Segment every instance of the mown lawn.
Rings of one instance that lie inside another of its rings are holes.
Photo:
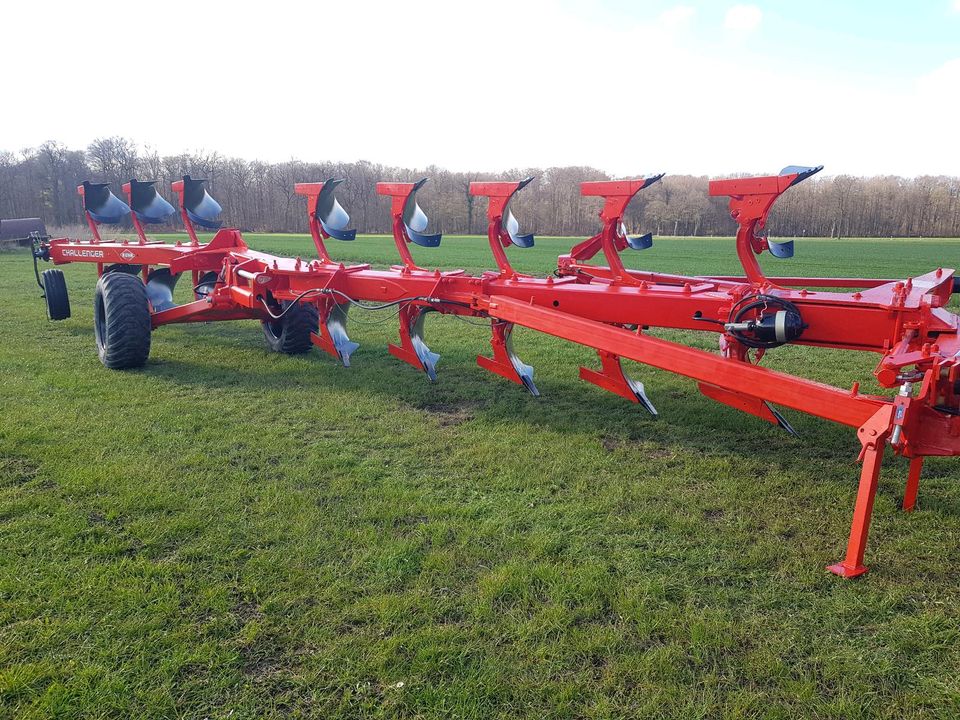
[[[269,354],[256,322],[164,327],[156,332],[150,361],[142,371],[110,372],[97,362],[92,333],[93,266],[66,266],[74,317],[61,323],[48,323],[27,253],[0,254],[0,715],[27,718],[635,718],[818,717],[954,718],[960,716],[960,460],[928,460],[916,514],[898,512],[907,465],[887,458],[867,557],[873,571],[859,581],[843,582],[823,569],[843,554],[856,489],[858,444],[851,430],[787,411],[801,440],[705,398],[684,378],[633,366],[661,413],[660,419],[577,379],[577,364],[594,362],[590,351],[518,329],[517,351],[536,368],[539,400],[475,366],[474,357],[488,348],[486,329],[431,316],[427,340],[442,356],[437,385],[386,353],[396,322],[351,325],[351,336],[362,344],[349,370],[317,351],[301,358]],[[897,277],[960,263],[960,241],[803,241],[794,260],[766,264],[775,273]],[[735,273],[738,268],[730,239],[658,239],[653,250],[629,255],[634,265],[674,272]],[[792,347],[769,353],[769,365],[844,386],[870,377],[876,357]],[[422,264],[478,269],[488,266],[489,250],[480,238],[446,238],[441,249],[416,253]],[[571,241],[538,238],[536,249],[512,253],[520,269],[547,274]],[[343,259],[390,263],[395,256],[390,239],[366,237],[331,247]],[[311,255],[306,238],[250,235],[251,245],[278,253]],[[663,332],[710,349],[716,337]]]

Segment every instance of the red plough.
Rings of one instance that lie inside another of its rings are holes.
[[[34,256],[55,263],[94,262],[99,274],[95,304],[95,331],[101,359],[111,369],[143,365],[149,354],[151,331],[164,324],[239,319],[261,320],[268,345],[278,352],[299,353],[316,346],[347,366],[358,346],[348,336],[349,308],[399,307],[399,341],[388,350],[435,381],[439,356],[426,345],[423,322],[428,311],[490,320],[492,355],[477,357],[478,365],[537,394],[533,368],[519,359],[510,340],[514,326],[523,326],[593,348],[598,353],[599,369],[580,368],[580,377],[656,413],[642,383],[625,375],[620,360],[625,358],[692,378],[705,396],[793,432],[775,405],[791,408],[858,429],[862,470],[846,556],[828,569],[846,578],[865,573],[864,553],[884,448],[911,459],[903,507],[913,510],[924,457],[960,455],[960,342],[957,316],[944,309],[956,287],[953,269],[938,268],[922,276],[901,280],[765,277],[756,257],[766,250],[781,258],[793,255],[792,243],[774,243],[763,234],[768,214],[779,195],[821,169],[790,167],[776,176],[710,182],[710,194],[727,197],[737,227],[736,246],[745,277],[691,277],[626,269],[619,253],[652,246],[652,236],[630,237],[622,219],[633,196],[661,178],[583,183],[581,194],[602,197],[601,230],[560,257],[555,275],[539,279],[514,270],[504,248],[533,246],[534,236],[521,233],[510,202],[530,181],[472,183],[470,193],[488,198],[488,236],[497,269],[475,276],[460,270],[442,272],[417,266],[407,245],[439,246],[442,235],[427,232],[428,220],[415,199],[422,183],[379,183],[377,192],[392,199],[393,233],[401,263],[386,270],[335,262],[324,247],[327,239],[354,240],[355,233],[335,194],[339,180],[296,185],[296,191],[307,198],[309,226],[319,259],[283,258],[249,249],[238,230],[219,228],[220,206],[207,194],[202,181],[185,177],[173,184],[190,242],[165,245],[148,240],[143,225],[166,220],[177,211],[157,194],[153,184],[132,181],[124,186],[128,204],[115,197],[106,186],[86,183],[79,188],[93,237],[89,242],[63,238],[37,244]],[[897,390],[892,397],[860,394],[858,383],[844,390],[759,366],[763,354],[789,343],[879,354],[875,376],[883,387]],[[647,335],[648,326],[717,332],[721,352],[711,353]],[[69,317],[69,302],[61,270],[46,270],[42,280],[50,319]],[[137,240],[103,242],[97,226],[123,220],[131,215]],[[193,282],[193,301],[176,305],[172,290],[186,272]],[[218,230],[210,243],[200,243],[193,226]],[[588,262],[602,252],[606,265]]]

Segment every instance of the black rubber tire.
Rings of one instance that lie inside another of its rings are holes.
[[[62,271],[58,269],[47,269],[41,274],[48,318],[53,321],[63,320],[71,317],[71,311],[65,279]]]
[[[262,322],[263,332],[268,345],[272,351],[288,354],[300,354],[308,352],[312,349],[311,333],[319,332],[319,313],[316,305],[300,303],[292,304],[285,301],[281,307],[285,313],[281,319]]]
[[[97,282],[94,304],[94,323],[98,354],[104,366],[111,369],[128,369],[142,366],[148,358],[151,344],[151,318],[145,286],[139,277],[123,272],[104,273]]]
[[[119,263],[105,266],[103,270],[104,274],[111,272],[122,272],[134,275],[140,275],[142,269],[142,265],[123,264]]]

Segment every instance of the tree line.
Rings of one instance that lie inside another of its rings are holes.
[[[597,232],[600,199],[580,197],[580,181],[614,179],[602,170],[586,167],[516,168],[501,173],[455,172],[434,166],[418,169],[393,167],[366,161],[345,163],[291,161],[272,163],[223,156],[213,151],[162,156],[123,137],[96,138],[85,150],[74,150],[54,141],[18,152],[0,151],[0,217],[39,217],[53,227],[82,223],[81,205],[75,187],[84,180],[110,182],[119,197],[121,184],[132,178],[158,180],[158,191],[173,202],[168,183],[186,174],[208,180],[209,192],[222,204],[226,224],[247,230],[270,232],[305,232],[305,200],[294,193],[294,183],[337,177],[348,181],[338,189],[339,200],[351,215],[353,226],[363,233],[390,233],[389,202],[375,193],[376,181],[410,181],[429,176],[431,180],[417,195],[434,228],[448,234],[484,234],[486,201],[469,195],[469,183],[479,180],[518,180],[531,175],[538,179],[516,197],[513,207],[522,229],[543,235],[588,236]],[[783,195],[771,216],[770,233],[782,237],[960,237],[960,178],[941,176],[904,177],[888,176],[864,178],[844,175],[829,177],[815,176]],[[631,233],[651,231],[658,235],[731,235],[735,227],[727,211],[725,198],[709,198],[706,176],[670,175],[639,194],[630,206],[625,221]]]

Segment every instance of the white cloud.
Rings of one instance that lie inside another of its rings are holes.
[[[953,0],[953,4],[952,5],[954,12],[956,12],[960,13],[960,0]]]
[[[762,19],[762,12],[760,8],[754,5],[741,4],[730,7],[725,16],[724,23],[725,29],[736,32],[747,33],[754,31],[759,27]]]
[[[668,28],[680,28],[688,26],[692,21],[696,14],[696,10],[690,6],[680,5],[668,9],[662,12],[659,16],[659,20],[660,24]],[[956,1],[960,4],[960,0]]]

